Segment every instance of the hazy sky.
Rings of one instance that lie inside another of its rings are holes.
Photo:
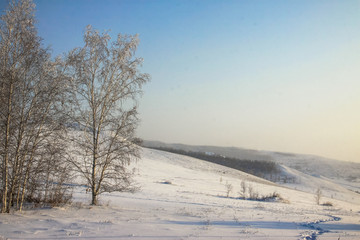
[[[172,0],[168,1],[134,0],[125,1],[57,0],[35,0],[37,7],[38,30],[46,46],[50,44],[56,56],[82,44],[82,36],[85,26],[90,24],[100,31],[110,29],[114,37],[117,33],[139,34],[141,40],[137,55],[144,58],[143,72],[149,73],[153,80],[144,88],[145,92],[140,103],[140,116],[142,120],[137,133],[143,139],[190,144],[232,146],[259,149],[314,154],[337,159],[360,162],[360,0],[332,1],[276,0],[250,1]]]

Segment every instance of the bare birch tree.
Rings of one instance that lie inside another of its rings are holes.
[[[61,93],[63,87],[59,61],[51,62],[49,51],[41,46],[41,39],[37,34],[35,26],[34,5],[31,0],[12,0],[5,14],[1,16],[0,27],[0,113],[0,122],[1,142],[0,146],[1,176],[0,184],[1,188],[1,212],[9,212],[16,198],[17,207],[21,209],[30,180],[39,176],[39,171],[43,171],[46,164],[52,164],[43,159],[45,147],[44,142],[47,138],[56,134],[60,131],[60,113],[57,107],[61,101]]]
[[[77,157],[72,158],[72,162],[77,170],[86,180],[91,189],[93,206],[98,204],[98,195],[104,192],[122,191],[131,189],[131,172],[126,168],[130,161],[139,157],[139,148],[134,142],[134,134],[138,122],[137,113],[137,100],[142,91],[142,85],[149,80],[149,75],[138,72],[143,60],[134,56],[139,42],[138,36],[118,35],[116,40],[112,42],[108,33],[101,33],[88,26],[84,35],[84,46],[70,51],[67,57],[69,68],[67,72],[72,81],[69,109],[69,115],[78,128],[77,134],[73,133],[74,151]]]
[[[240,189],[239,193],[240,197],[244,198],[245,199],[246,199],[247,185],[245,181],[246,180],[242,180],[240,185]]]
[[[315,201],[317,205],[320,205],[320,201],[322,197],[322,192],[320,187],[318,188],[317,189],[315,193]]]

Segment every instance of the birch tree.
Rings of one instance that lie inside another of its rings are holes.
[[[320,187],[318,188],[317,189],[315,193],[315,200],[317,205],[320,205],[320,201],[322,197],[322,192]]]
[[[134,143],[135,131],[138,122],[137,113],[138,98],[142,91],[142,87],[149,79],[149,75],[141,73],[139,69],[143,60],[134,56],[140,39],[136,36],[118,35],[116,40],[111,42],[110,36],[107,32],[101,33],[88,26],[84,34],[84,46],[70,51],[67,57],[69,68],[67,72],[72,81],[69,108],[69,115],[78,130],[72,137],[75,155],[72,162],[76,169],[84,178],[91,189],[93,206],[98,204],[98,195],[104,192],[123,191],[131,189],[131,172],[127,167],[131,161],[139,158],[139,147]]]
[[[15,201],[18,208],[21,209],[31,179],[35,180],[45,168],[45,164],[52,164],[44,160],[44,141],[53,135],[59,135],[61,113],[57,107],[61,101],[62,83],[61,65],[59,61],[51,61],[49,50],[42,47],[40,38],[35,27],[34,4],[29,0],[10,1],[6,14],[1,16],[0,27],[0,125],[1,138],[0,149],[1,173],[0,188],[1,200],[1,212],[9,212]]]

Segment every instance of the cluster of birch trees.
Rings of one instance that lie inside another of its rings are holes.
[[[137,100],[142,91],[142,85],[149,80],[149,76],[138,71],[143,59],[135,57],[135,52],[139,42],[138,36],[118,35],[116,40],[112,42],[109,33],[100,33],[88,25],[84,35],[84,46],[72,50],[60,57],[52,58],[49,49],[43,47],[35,26],[34,3],[30,0],[13,0],[1,16],[0,25],[0,177],[1,212],[8,212],[12,209],[22,210],[24,202],[55,203],[68,199],[68,184],[75,172],[82,177],[92,192],[92,204],[98,204],[98,195],[105,192],[131,190],[131,173],[127,167],[131,160],[139,158],[139,150],[134,133],[138,122],[137,115]]]

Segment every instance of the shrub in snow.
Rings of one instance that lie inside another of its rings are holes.
[[[251,200],[257,200],[259,199],[259,195],[257,191],[255,191],[252,185],[250,185],[248,186],[249,198]]]
[[[275,192],[271,193],[267,195],[264,195],[260,196],[258,192],[254,190],[252,185],[249,185],[249,196],[248,200],[256,201],[260,201],[271,202],[271,201],[275,202],[290,203],[290,202],[282,197],[279,193]]]
[[[275,192],[272,193],[268,195],[266,195],[260,198],[261,201],[274,201],[278,202],[289,203],[289,201],[283,198],[279,193]]]
[[[334,204],[330,202],[326,202],[321,205],[326,206],[332,207],[333,205]]]
[[[322,196],[322,192],[320,188],[318,188],[315,193],[315,200],[318,206],[319,204],[320,206],[320,200]]]
[[[171,185],[172,183],[172,182],[168,180],[164,180],[166,181],[159,182],[163,184],[167,184]]]
[[[233,189],[233,185],[227,182],[226,183],[225,185],[226,189],[226,197],[230,197],[229,196]]]
[[[240,187],[240,191],[239,192],[240,198],[246,199],[246,197],[247,185],[245,181],[243,180],[241,183]]]

